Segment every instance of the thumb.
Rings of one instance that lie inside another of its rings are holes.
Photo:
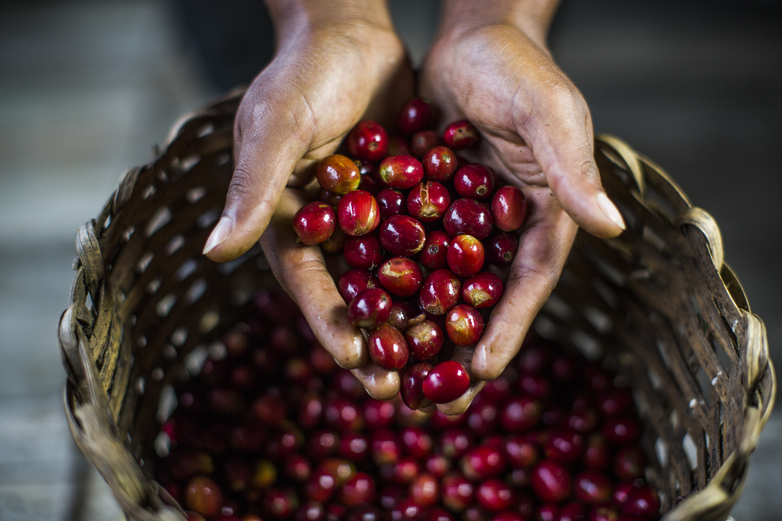
[[[546,179],[548,185],[564,209],[577,224],[588,232],[600,238],[610,238],[619,235],[626,227],[620,212],[610,200],[603,189],[594,156],[591,118],[585,102],[574,86],[572,89],[555,90],[540,101],[517,131],[530,147]]]
[[[307,151],[315,128],[305,101],[296,106],[278,97],[266,96],[261,92],[248,92],[238,110],[234,132],[235,145],[234,149],[235,167],[226,197],[226,203],[220,219],[206,242],[203,252],[213,261],[224,262],[236,258],[250,249],[258,240],[268,225],[288,181],[298,162]]]

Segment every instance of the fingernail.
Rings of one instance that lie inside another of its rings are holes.
[[[623,230],[626,230],[626,226],[623,218],[616,206],[612,203],[604,192],[599,192],[596,197],[597,204],[606,217]]]
[[[221,244],[226,241],[231,234],[234,228],[234,221],[227,217],[223,216],[218,223],[210,235],[205,245],[202,253],[205,255]]]

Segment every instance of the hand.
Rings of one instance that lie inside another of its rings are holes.
[[[318,339],[341,366],[351,369],[375,398],[389,398],[398,392],[399,378],[369,363],[364,337],[347,321],[347,308],[326,268],[320,249],[296,244],[291,225],[292,216],[304,202],[301,191],[285,187],[303,187],[310,181],[318,161],[335,151],[348,131],[362,118],[389,121],[413,94],[413,79],[403,47],[393,29],[383,1],[340,0],[328,3],[305,0],[286,2],[272,0],[268,3],[278,31],[278,50],[274,60],[251,84],[238,110],[235,126],[235,167],[222,217],[205,245],[204,252],[212,261],[228,261],[244,253],[259,239],[275,275],[283,287],[299,305]]]
[[[457,356],[467,363],[476,382],[459,400],[439,406],[446,413],[458,413],[465,409],[486,381],[497,377],[516,354],[534,318],[555,287],[579,226],[598,237],[607,238],[617,236],[624,228],[622,217],[603,191],[593,156],[593,138],[591,118],[583,97],[552,60],[543,42],[547,24],[547,16],[524,16],[516,11],[500,13],[499,6],[507,4],[518,10],[517,2],[498,2],[489,8],[470,7],[470,2],[455,0],[446,5],[440,34],[425,62],[421,78],[421,94],[443,109],[443,123],[468,118],[482,134],[480,146],[464,154],[474,161],[489,165],[508,182],[522,189],[528,203],[528,214],[503,297],[494,310],[482,337],[472,352],[458,352]]]

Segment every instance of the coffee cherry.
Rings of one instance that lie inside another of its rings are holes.
[[[419,299],[421,306],[425,311],[434,315],[444,315],[453,307],[458,303],[461,289],[461,282],[450,270],[444,269],[440,269],[431,273],[424,281],[419,293]]]
[[[409,492],[411,499],[420,506],[425,507],[429,507],[435,505],[440,499],[438,480],[432,474],[424,473],[415,478],[410,485]]]
[[[464,277],[471,277],[479,272],[483,266],[485,256],[483,244],[476,238],[470,235],[463,234],[455,236],[450,242],[446,257],[448,266],[457,276]]]
[[[660,500],[656,491],[649,485],[634,489],[630,492],[627,500],[622,509],[623,513],[638,516],[647,519],[651,519],[656,518],[659,513],[660,507]]]
[[[492,233],[484,243],[486,254],[486,261],[492,264],[500,266],[506,266],[511,264],[517,252],[519,243],[517,237],[509,233],[497,230]]]
[[[526,217],[527,207],[526,201],[523,192],[515,186],[505,186],[497,190],[492,200],[491,210],[494,221],[494,225],[500,230],[507,232],[515,231],[521,227]]]
[[[333,233],[336,227],[336,217],[333,209],[327,204],[315,201],[307,204],[297,211],[293,219],[293,227],[300,241],[307,245],[312,245],[319,244],[329,239]]]
[[[431,126],[434,119],[434,109],[430,101],[422,98],[416,98],[407,102],[400,113],[397,123],[400,131],[406,135],[412,135]]]
[[[620,479],[630,481],[642,477],[647,464],[646,458],[642,450],[638,447],[633,445],[622,447],[615,455],[613,461],[613,470],[615,475]]]
[[[443,143],[439,135],[432,130],[423,130],[423,131],[416,133],[411,139],[410,145],[413,155],[418,158],[423,158],[427,152],[431,149],[442,145]]]
[[[380,226],[379,235],[380,241],[384,249],[392,255],[397,256],[411,257],[423,249],[425,242],[425,232],[421,223],[412,217],[403,215],[395,215],[384,221]]]
[[[489,272],[480,272],[469,278],[463,283],[462,290],[462,298],[468,304],[478,309],[488,308],[494,306],[499,300],[503,292],[503,285],[499,276]]]
[[[425,181],[412,188],[407,197],[407,209],[410,215],[422,222],[434,222],[440,220],[449,206],[451,200],[447,189],[440,183],[429,181]]]
[[[443,344],[444,338],[443,332],[438,325],[431,321],[427,320],[413,326],[405,332],[405,338],[407,342],[411,357],[415,360],[423,361],[428,360],[438,354]]]
[[[185,489],[185,503],[188,509],[206,517],[214,516],[218,514],[222,505],[223,497],[220,488],[215,481],[210,478],[203,476],[198,476],[191,479],[188,483]]]
[[[603,470],[609,467],[610,459],[610,450],[604,437],[599,433],[593,433],[587,440],[584,452],[583,459],[584,466],[589,469],[596,470]]]
[[[352,300],[348,308],[348,319],[352,325],[368,329],[372,329],[385,322],[390,315],[392,300],[390,295],[382,289],[378,288],[365,290]]]
[[[334,154],[321,159],[316,170],[316,175],[318,182],[323,189],[338,195],[344,195],[354,190],[358,189],[361,181],[361,175],[358,167],[355,162],[343,155]]]
[[[343,485],[341,492],[340,499],[343,504],[348,507],[371,503],[375,500],[376,494],[376,488],[374,479],[368,473],[359,471]]]
[[[532,474],[531,483],[532,489],[543,501],[552,502],[559,502],[565,499],[569,496],[571,488],[571,480],[569,472],[565,466],[552,460],[542,460],[534,469]]]
[[[585,503],[593,504],[606,502],[610,500],[612,495],[611,481],[606,475],[596,471],[590,470],[585,470],[578,474],[574,481],[574,491],[577,499]]]
[[[455,306],[448,311],[446,315],[446,331],[450,339],[457,345],[465,346],[475,344],[480,338],[484,329],[484,325],[483,320],[479,312],[474,307],[467,305],[461,304]]]
[[[641,429],[639,422],[634,418],[630,416],[620,416],[607,419],[603,424],[602,433],[606,440],[613,443],[622,444],[633,442],[640,437]]]
[[[384,183],[390,188],[404,190],[412,188],[423,180],[424,172],[421,162],[413,156],[389,156],[380,163],[379,170],[379,176]]]
[[[337,211],[338,221],[339,225],[343,232],[350,236],[357,236],[364,235],[371,232],[377,227],[380,222],[377,202],[373,196],[367,192],[360,190],[355,190],[343,196],[339,203]]]
[[[454,152],[448,148],[443,146],[438,146],[428,150],[424,156],[422,162],[425,172],[426,178],[431,181],[443,183],[451,179],[457,168],[458,161]]]
[[[377,266],[383,261],[384,257],[381,244],[377,233],[372,233],[356,237],[349,237],[345,239],[343,250],[343,255],[348,264],[354,268],[372,269]]]
[[[470,377],[464,368],[459,362],[453,361],[444,361],[432,368],[424,381],[422,388],[425,397],[435,403],[446,403],[452,401],[462,395],[468,389],[470,382]]]
[[[405,155],[412,155],[412,151],[406,138],[402,136],[390,136],[389,139],[387,154],[390,156]]]
[[[461,120],[450,124],[445,130],[443,138],[447,146],[454,150],[458,150],[472,146],[477,143],[479,136],[477,129],[469,122],[465,120]]]
[[[469,164],[461,168],[454,174],[453,183],[458,194],[462,197],[481,200],[489,198],[494,193],[495,176],[493,170],[486,166],[478,164]]]
[[[446,232],[452,237],[461,234],[466,234],[471,235],[480,240],[487,238],[492,229],[493,223],[490,211],[483,205],[479,202],[472,199],[462,198],[452,202],[445,214],[443,218],[443,224]]]
[[[504,471],[506,464],[504,457],[501,451],[494,447],[484,445],[471,448],[460,462],[462,471],[465,477],[471,480],[481,480],[500,475]]]
[[[450,242],[450,238],[447,233],[439,230],[433,230],[426,234],[426,240],[423,249],[419,252],[418,261],[426,268],[433,271],[447,267],[447,253]]]
[[[375,363],[388,370],[398,370],[405,366],[408,359],[408,348],[402,333],[396,329],[386,324],[380,324],[377,328],[370,332],[368,342],[370,356]]]
[[[498,478],[491,478],[482,482],[478,487],[476,491],[476,499],[480,505],[490,511],[495,512],[503,510],[510,507],[513,501],[513,494],[510,488],[505,482]]]
[[[346,141],[351,156],[361,160],[377,161],[385,157],[388,147],[388,136],[385,130],[378,123],[368,120],[364,120],[358,122],[348,135]]]
[[[500,412],[500,423],[507,432],[512,433],[516,433],[528,431],[538,425],[542,416],[543,410],[542,405],[532,397],[524,395],[509,398],[503,405]]]
[[[388,320],[388,324],[404,332],[417,323],[419,323],[425,319],[425,315],[419,312],[416,306],[409,302],[404,300],[395,300],[392,306],[390,315]]]
[[[378,271],[378,279],[383,287],[390,293],[399,297],[409,297],[415,295],[421,287],[423,282],[423,276],[419,267],[414,261],[406,257],[393,257],[384,262],[380,267]]]
[[[371,274],[368,270],[360,269],[354,269],[347,272],[341,276],[337,284],[338,291],[346,303],[350,303],[358,294],[368,289],[377,288],[381,287],[379,279]]]
[[[505,455],[508,459],[510,466],[516,469],[521,468],[529,468],[537,462],[538,458],[538,451],[533,443],[524,436],[520,435],[512,435],[506,439],[503,445]]]
[[[378,202],[379,211],[381,220],[384,221],[394,215],[403,215],[407,213],[407,202],[402,192],[389,188],[385,188],[378,193],[376,198]]]
[[[566,463],[574,461],[580,458],[583,452],[583,447],[584,443],[582,435],[570,429],[559,429],[550,433],[549,437],[544,449],[547,458],[559,462]]]
[[[400,391],[402,399],[407,406],[411,409],[419,409],[429,404],[430,402],[423,393],[423,383],[432,368],[431,364],[424,362],[420,362],[408,366],[401,375],[401,384]]]
[[[626,413],[632,408],[633,402],[632,394],[628,388],[619,388],[611,387],[603,391],[598,395],[596,403],[598,409],[603,416],[607,417],[611,417]]]

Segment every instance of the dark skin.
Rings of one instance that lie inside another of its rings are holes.
[[[253,82],[238,111],[235,129],[235,170],[222,218],[204,249],[214,261],[230,261],[246,251],[259,239],[277,279],[299,305],[320,342],[343,367],[350,369],[376,399],[390,398],[399,391],[399,374],[384,370],[369,360],[363,335],[346,321],[347,308],[336,288],[319,248],[297,244],[291,228],[292,216],[307,200],[305,186],[312,180],[312,164],[334,152],[351,127],[362,118],[390,124],[404,102],[414,97],[412,73],[383,1],[268,0],[280,36],[276,58]],[[579,226],[599,237],[616,237],[624,227],[621,217],[603,192],[594,160],[591,118],[583,97],[553,62],[544,39],[557,2],[546,0],[503,0],[484,5],[463,0],[445,1],[440,29],[420,74],[420,93],[442,109],[444,123],[465,118],[474,123],[483,137],[470,159],[492,166],[506,181],[522,189],[530,207],[503,297],[496,307],[478,344],[458,349],[453,357],[469,367],[475,383],[459,400],[437,406],[449,414],[463,411],[486,382],[498,376],[517,352],[532,321],[555,286]]]

